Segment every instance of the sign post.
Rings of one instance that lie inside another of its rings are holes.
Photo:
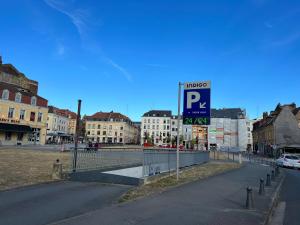
[[[176,160],[177,158],[176,174],[177,182],[179,179],[179,152],[180,136],[179,138],[180,132],[179,133],[180,129],[180,115],[181,105],[180,107],[181,99],[181,87],[183,84],[179,82],[178,93],[178,110],[177,127],[177,143]]]
[[[179,138],[180,132],[180,122],[181,116],[180,112],[181,108],[181,86],[185,85],[184,86],[184,94],[183,125],[210,125],[211,110],[211,106],[210,102],[211,92],[210,88],[212,82],[208,81],[201,82],[193,82],[183,83],[179,82],[178,93],[178,107],[177,130],[177,148],[176,157],[177,161],[176,168],[176,173],[177,181],[179,178],[179,165],[180,161],[179,157],[180,143],[180,136]]]

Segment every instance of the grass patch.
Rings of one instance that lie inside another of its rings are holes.
[[[157,193],[160,193],[171,187],[179,186],[180,185],[191,182],[209,177],[213,175],[219,174],[223,172],[238,168],[242,165],[236,163],[218,162],[209,162],[209,163],[202,165],[183,170],[180,174],[180,177],[178,181],[176,179],[176,174],[166,177],[160,179],[151,183],[135,188],[130,190],[122,196],[119,200],[120,203],[130,201]]]
[[[51,176],[53,163],[56,159],[60,159],[63,164],[63,170],[66,171],[70,168],[71,162],[71,157],[70,153],[52,152],[48,151],[36,150],[29,150],[15,149],[0,149],[0,190],[4,190],[22,186],[40,183],[48,182],[52,180]]]

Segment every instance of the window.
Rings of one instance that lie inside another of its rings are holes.
[[[5,135],[5,140],[9,141],[10,139],[11,141],[11,137],[12,133],[10,132],[6,132]]]
[[[100,135],[100,131],[97,131],[97,135]]]
[[[8,114],[8,118],[13,118],[14,114],[14,108],[9,108]]]
[[[109,130],[112,130],[112,125],[109,125]]]
[[[123,133],[120,133],[120,136],[123,136]]]
[[[120,127],[120,130],[123,130],[123,127]],[[146,129],[146,128],[145,127],[145,129]]]
[[[150,123],[150,119],[148,119],[148,123]]]
[[[25,116],[25,110],[21,109],[20,111],[20,115],[19,119],[22,120],[24,120]]]
[[[93,124],[92,127],[92,129],[95,129],[95,124]]]
[[[17,141],[22,141],[23,139],[24,134],[22,133],[17,133]]]
[[[115,136],[117,136],[117,132],[115,132]]]
[[[101,129],[101,125],[98,125],[98,129]]]
[[[37,121],[40,122],[42,121],[42,115],[44,115],[40,112],[38,113],[38,117]]]
[[[159,119],[157,119],[157,123],[159,123]]]
[[[155,129],[155,125],[152,125],[152,129]]]
[[[89,132],[88,130],[87,135],[90,135],[90,131]]]
[[[32,97],[31,98],[31,105],[36,106],[37,102],[37,98],[34,96]]]
[[[9,98],[9,92],[6,88],[4,91],[3,89],[2,96],[3,101],[4,100],[8,100]]]
[[[120,137],[119,142],[123,142],[123,139],[121,138]]]
[[[31,112],[30,115],[30,121],[33,122],[35,121],[35,112]]]
[[[154,120],[153,118],[152,123],[155,123],[155,119]]]
[[[86,125],[88,126],[88,129],[91,129],[91,124]]]
[[[103,135],[106,135],[106,131],[103,131]]]
[[[157,125],[157,131],[159,129],[159,125]]]
[[[250,129],[250,127],[247,128],[248,132],[252,131]]]
[[[15,98],[15,102],[20,103],[21,103],[21,99],[22,97],[21,93],[17,92],[19,93],[16,93]]]

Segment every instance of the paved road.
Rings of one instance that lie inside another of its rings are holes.
[[[110,205],[117,200],[120,195],[130,188],[129,186],[113,185],[108,185],[93,183],[63,182],[46,184],[7,191],[0,192],[0,225],[39,225],[48,224],[52,222],[75,216]]]
[[[87,224],[92,225],[116,225],[114,224],[123,225],[150,225],[154,224],[159,225],[181,225],[185,224],[194,225],[230,225],[234,224],[253,225],[261,224],[264,219],[267,210],[269,206],[271,195],[275,188],[274,182],[272,188],[267,188],[265,196],[258,196],[258,185],[260,177],[265,177],[268,171],[270,173],[270,167],[253,164],[249,164],[241,169],[233,171],[204,180],[191,183],[175,188],[169,190],[161,194],[138,200],[130,203],[113,205],[87,214],[55,223],[61,225],[83,225]],[[246,187],[249,185],[255,187],[253,190],[255,202],[255,210],[245,210]]]
[[[299,225],[300,223],[300,215],[299,211],[300,207],[300,196],[299,192],[300,188],[300,170],[296,170],[286,169],[286,178],[283,184],[283,185],[280,196],[280,201],[285,202],[286,202],[285,216],[284,220],[284,224],[289,225]]]

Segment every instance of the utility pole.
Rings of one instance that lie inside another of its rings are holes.
[[[78,103],[77,118],[76,122],[75,139],[75,144],[73,160],[73,172],[76,172],[77,164],[77,156],[78,144],[79,128],[81,117],[80,112],[81,114],[81,101],[79,98]]]

